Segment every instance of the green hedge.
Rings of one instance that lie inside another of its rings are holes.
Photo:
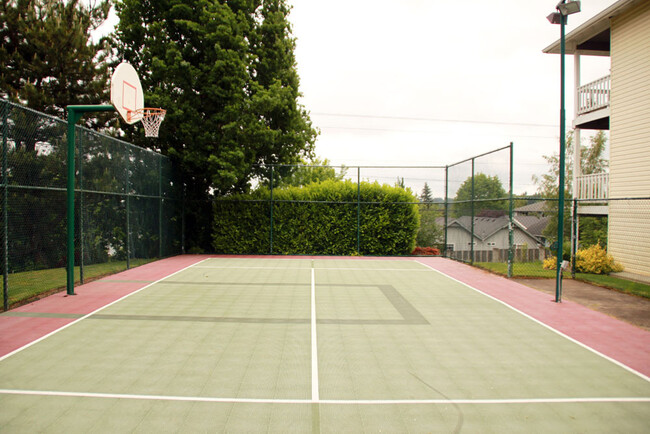
[[[269,191],[258,191],[245,195],[234,195],[215,201],[215,218],[213,228],[213,246],[216,252],[234,254],[304,254],[353,255],[358,253],[366,255],[404,255],[412,252],[419,227],[419,216],[415,198],[411,192],[399,187],[366,182],[360,184],[359,252],[357,252],[357,182],[329,180],[300,187],[292,187],[273,190],[273,227],[271,239],[271,204]]]

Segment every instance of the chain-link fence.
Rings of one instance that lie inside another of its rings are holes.
[[[444,215],[444,167],[338,166],[270,165],[261,169],[268,175],[258,181],[251,194],[227,196],[214,201],[215,218],[212,227],[214,248],[217,253],[258,254],[381,255],[411,255],[418,244],[442,249],[444,238],[436,220]],[[421,193],[426,187],[427,194],[424,199]]]
[[[178,183],[173,180],[171,163],[166,157],[81,127],[76,127],[75,244],[75,280],[79,282],[98,276],[122,270],[149,260],[181,252],[181,204]],[[2,251],[4,308],[65,286],[66,282],[66,242],[67,122],[5,101],[0,101],[2,144]]]
[[[254,186],[252,194],[231,196],[215,200],[214,246],[217,253],[263,254],[382,255],[444,255],[467,262],[497,262],[507,265],[512,251],[511,209],[512,177],[512,144],[449,166],[350,166],[346,167],[278,165],[264,168],[268,175]],[[416,219],[408,241],[398,240],[403,229],[412,225],[411,214]],[[540,243],[534,236],[529,242],[536,249]],[[372,188],[384,188],[383,193],[373,193]]]

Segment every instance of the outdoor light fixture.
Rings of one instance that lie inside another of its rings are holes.
[[[564,201],[565,179],[565,149],[566,145],[565,138],[565,47],[565,27],[568,15],[576,13],[580,11],[580,0],[563,0],[555,6],[557,11],[547,16],[548,21],[552,24],[560,24],[561,31],[560,44],[561,63],[560,96],[560,141],[559,164],[558,216],[558,221],[556,261],[556,293],[555,302],[561,302],[562,290],[562,267],[561,267],[563,251]]]
[[[581,2],[578,0],[574,0],[576,1],[561,2],[557,4],[556,8],[561,14],[565,16],[580,12],[581,8]]]
[[[547,16],[547,20],[552,24],[561,24],[562,16],[559,12],[556,12],[552,13]]]

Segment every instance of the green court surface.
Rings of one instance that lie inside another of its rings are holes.
[[[282,259],[211,258],[170,276],[99,311],[0,362],[0,432],[406,432],[647,432],[650,427],[650,384],[643,376],[633,373],[493,299],[419,263],[404,260]]]

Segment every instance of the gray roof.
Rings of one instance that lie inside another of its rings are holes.
[[[520,207],[514,209],[514,212],[519,213],[541,213],[547,211],[546,206],[546,201],[542,200],[539,200],[524,206]]]
[[[541,237],[544,230],[550,221],[551,217],[542,217],[533,215],[514,216],[514,220],[520,224],[525,230],[536,237]]]
[[[508,228],[509,220],[509,216],[503,216],[499,217],[474,217],[474,236],[481,240],[485,240],[500,230]],[[529,234],[531,237],[539,239],[543,230],[549,222],[550,217],[542,217],[534,216],[518,216],[513,219],[515,225],[521,230]],[[462,216],[457,218],[448,220],[448,227],[458,226],[464,229],[468,232],[471,232],[471,216]],[[444,217],[438,217],[435,223],[441,226],[444,225]]]

